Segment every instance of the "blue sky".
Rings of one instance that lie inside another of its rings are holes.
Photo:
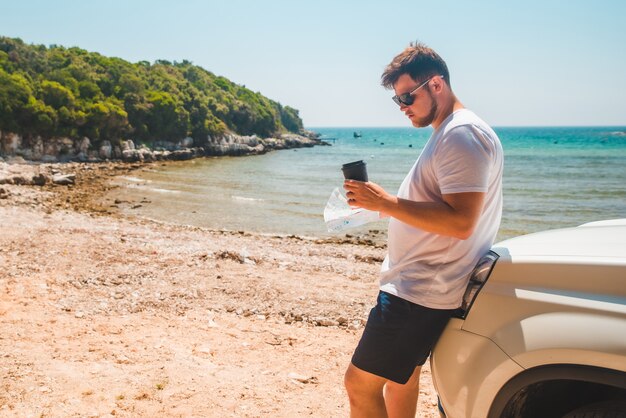
[[[379,86],[380,75],[386,64],[411,41],[419,40],[435,48],[448,64],[454,91],[463,103],[494,126],[626,125],[626,25],[626,1],[578,1],[527,0],[523,2],[473,1],[447,1],[257,0],[192,1],[132,0],[66,0],[59,2],[39,0],[0,0],[0,35],[20,38],[27,43],[75,46],[132,61],[164,59],[174,61],[185,59],[280,102],[298,109],[306,127],[341,126],[411,126],[391,100],[392,93]]]

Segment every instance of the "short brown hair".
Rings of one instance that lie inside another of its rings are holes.
[[[446,83],[450,86],[450,81],[448,69],[444,60],[432,49],[421,43],[416,42],[410,44],[404,51],[397,55],[385,69],[381,77],[381,83],[386,89],[391,89],[397,81],[403,74],[407,74],[417,81],[424,81],[430,77],[437,75],[443,75]]]

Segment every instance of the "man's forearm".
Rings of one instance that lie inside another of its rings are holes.
[[[430,232],[443,235],[450,236],[460,239],[467,239],[473,231],[475,224],[473,217],[464,210],[456,209],[445,202],[417,202],[390,196],[381,206],[380,211],[411,226]]]
[[[442,202],[421,202],[402,199],[389,194],[380,186],[375,183],[348,180],[343,184],[347,192],[348,201],[350,205],[380,212],[417,228],[430,232],[454,237],[460,239],[467,239],[472,233],[482,211],[485,193],[479,192],[467,192],[442,195]]]

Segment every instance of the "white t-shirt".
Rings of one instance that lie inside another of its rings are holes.
[[[443,202],[442,195],[463,192],[486,192],[484,207],[473,234],[466,240],[428,232],[408,225],[391,217],[388,232],[388,253],[381,267],[380,289],[404,299],[427,307],[441,309],[453,309],[459,307],[471,272],[476,263],[489,249],[493,243],[500,224],[502,208],[503,151],[498,137],[488,125],[472,112],[465,108],[451,114],[433,133],[414,165],[399,188],[398,197],[414,201]]]

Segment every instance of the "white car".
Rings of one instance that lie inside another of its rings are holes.
[[[518,237],[495,244],[490,252],[480,260],[473,272],[459,313],[451,319],[433,351],[431,358],[432,377],[440,399],[440,414],[448,418],[552,418],[595,418],[626,417],[626,218],[585,224],[578,227],[548,231]]]

